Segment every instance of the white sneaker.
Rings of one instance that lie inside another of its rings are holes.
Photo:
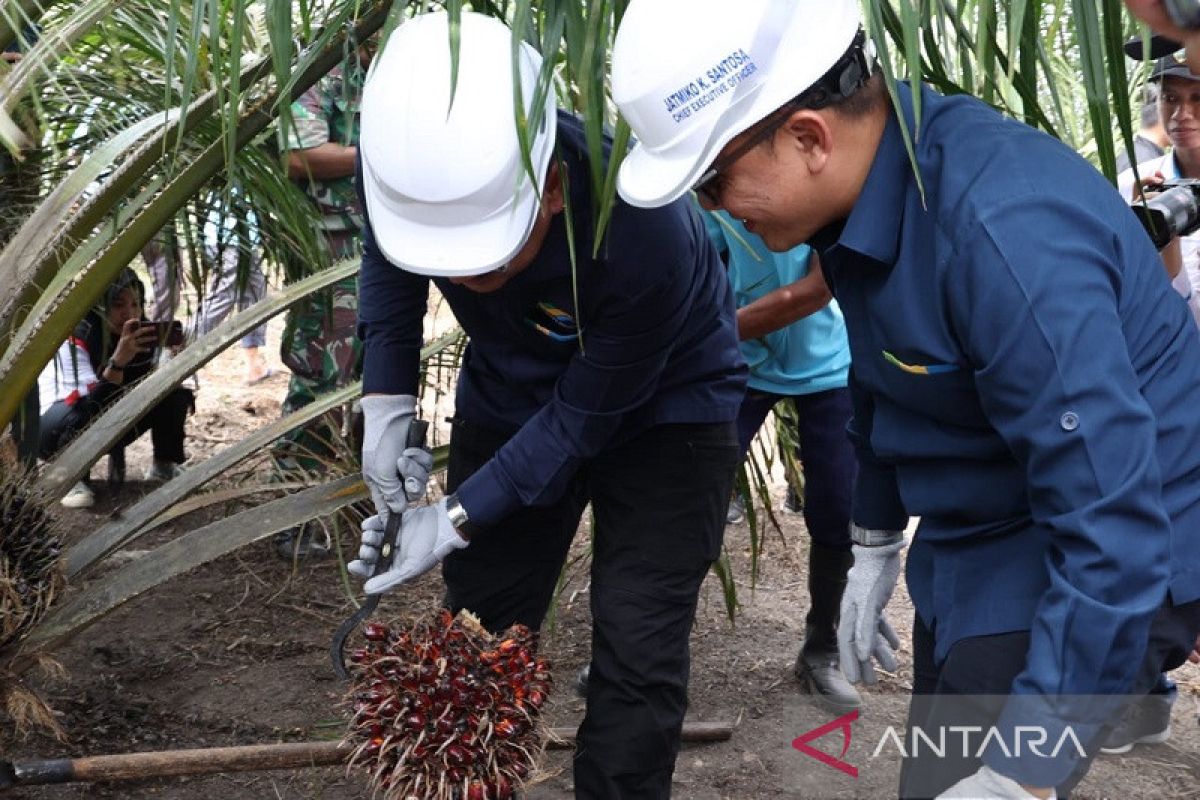
[[[174,462],[166,461],[154,460],[152,464],[144,473],[144,480],[148,482],[165,482],[169,481],[183,473],[182,467]]]
[[[95,497],[93,492],[89,486],[83,481],[78,481],[71,489],[60,501],[61,505],[68,508],[87,508],[93,506],[95,502]]]

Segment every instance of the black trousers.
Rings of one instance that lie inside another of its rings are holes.
[[[916,615],[913,632],[914,684],[907,725],[932,733],[955,726],[975,726],[986,731],[1000,716],[1014,679],[1024,668],[1031,635],[1026,631],[966,638],[952,645],[942,665],[934,663],[934,634]],[[1147,651],[1129,694],[1133,696],[1148,693],[1162,673],[1183,664],[1200,630],[1200,601],[1177,606],[1165,603],[1152,622]],[[982,766],[972,749],[964,756],[961,748],[947,747],[943,757],[934,757],[925,749],[922,757],[904,759],[900,779],[900,798],[933,798]],[[1081,742],[1088,755],[1055,793],[1064,799],[1085,776],[1094,755],[1108,730],[1104,729],[1091,742]]]
[[[112,450],[121,450],[147,431],[151,431],[154,459],[179,464],[187,460],[184,448],[186,415],[194,403],[193,392],[184,388],[175,388],[119,439]],[[72,407],[61,401],[54,402],[40,418],[39,456],[46,461],[52,458],[73,439],[95,418],[121,395],[115,393],[107,403],[98,403],[84,395]]]
[[[849,531],[853,489],[857,473],[857,459],[846,429],[853,413],[849,390],[844,387],[810,394],[792,396],[798,416],[796,423],[797,456],[802,463],[805,481],[803,511],[807,531],[814,542],[847,553],[852,549]],[[739,443],[743,456],[749,449],[753,438],[774,406],[786,396],[751,389],[747,392],[739,410],[738,427]]]
[[[448,555],[443,565],[448,608],[475,611],[489,629],[497,630],[516,622],[540,628],[585,505],[591,501],[594,518],[591,578],[592,652],[586,714],[578,735],[574,764],[576,795],[582,798],[668,798],[687,700],[689,641],[700,585],[721,548],[726,506],[739,456],[735,427],[732,423],[658,426],[595,457],[580,470],[561,499],[550,506],[524,508],[474,537],[471,546]],[[451,491],[486,462],[506,438],[455,419],[450,447],[448,485]]]

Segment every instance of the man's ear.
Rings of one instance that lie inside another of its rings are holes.
[[[551,217],[562,212],[565,206],[564,193],[564,184],[566,175],[565,168],[560,169],[560,162],[552,156],[543,187],[541,213]]]
[[[808,166],[812,173],[823,171],[827,165],[833,149],[833,132],[825,115],[811,109],[799,109],[793,113],[782,127],[784,146],[791,147]]]

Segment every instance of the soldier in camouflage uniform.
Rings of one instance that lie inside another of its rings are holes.
[[[360,254],[359,234],[364,220],[354,183],[358,136],[359,106],[370,53],[364,47],[342,65],[333,69],[291,105],[293,124],[284,143],[289,177],[301,184],[320,212],[322,236],[331,264]],[[357,277],[348,277],[326,290],[309,296],[289,312],[281,349],[282,362],[293,372],[281,411],[285,415],[354,380],[361,374],[362,346],[356,335],[357,311]],[[330,444],[338,435],[336,414],[294,432],[276,446],[274,456],[279,473],[320,470],[321,458],[334,454]],[[276,544],[281,555],[292,557],[316,554],[325,549],[312,542],[310,533],[302,527],[277,535]]]

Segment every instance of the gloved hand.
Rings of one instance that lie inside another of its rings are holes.
[[[378,515],[373,515],[363,520],[361,527],[361,541],[358,557],[347,564],[347,571],[362,578],[367,579],[374,575],[379,557],[379,549],[385,533],[386,523],[383,518]]]
[[[894,590],[901,566],[900,554],[905,541],[899,541],[893,544],[869,547],[857,544],[853,546],[854,563],[847,576],[847,583],[842,600],[837,638],[842,672],[850,682],[872,685],[878,681],[872,662],[873,657],[887,672],[896,670],[895,650],[899,647],[899,639],[882,614]]]
[[[938,795],[938,800],[1036,800],[1036,796],[1027,791],[1014,780],[998,773],[984,765],[978,771],[956,783],[944,792]],[[1048,800],[1055,800],[1057,794],[1052,790]]]
[[[446,509],[446,502],[444,498],[434,505],[419,507],[405,511],[398,539],[398,552],[390,568],[384,573],[375,575],[375,564],[378,558],[378,548],[383,536],[383,524],[378,517],[371,517],[363,523],[363,544],[357,560],[347,567],[355,574],[371,577],[364,586],[366,594],[378,594],[423,574],[434,567],[453,550],[464,548],[470,543],[461,536],[450,521]]]
[[[417,458],[413,453],[423,449],[407,447],[408,431],[416,412],[417,398],[412,395],[366,395],[360,401],[364,417],[364,428],[362,458],[362,473],[377,512],[385,522],[389,513],[404,513],[408,499],[417,499],[425,492],[425,483],[432,468],[432,455],[426,460]]]

